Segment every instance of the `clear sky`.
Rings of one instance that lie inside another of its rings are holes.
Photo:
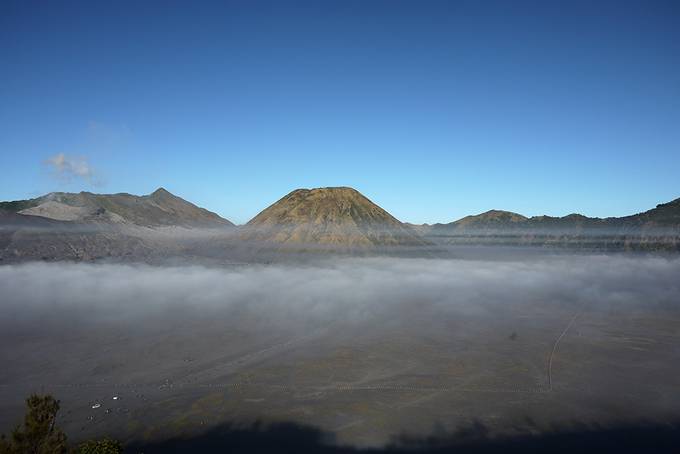
[[[240,2],[98,1],[2,1],[0,8],[0,200],[22,199],[57,190],[146,194],[160,186],[241,224],[295,187],[352,186],[405,222],[445,222],[493,208],[536,214],[564,215],[576,211],[593,216],[629,215],[680,196],[680,1],[419,1],[379,0],[297,2],[245,0]]]

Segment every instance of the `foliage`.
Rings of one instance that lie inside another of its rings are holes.
[[[31,208],[37,205],[33,200],[19,200],[21,201],[0,202],[0,210],[7,211],[15,213],[25,209]]]
[[[79,445],[75,452],[78,454],[119,454],[123,452],[123,446],[117,441],[106,438],[101,440],[93,440],[87,441]]]
[[[117,441],[106,438],[101,440],[92,440],[81,443],[77,448],[70,450],[67,444],[67,438],[64,432],[56,426],[56,420],[60,405],[59,401],[48,395],[43,396],[33,394],[26,400],[27,410],[23,425],[16,428],[8,438],[0,434],[0,454],[65,454],[69,453],[80,454],[120,454],[124,451],[122,445]]]
[[[49,395],[42,396],[33,394],[26,400],[27,412],[25,416],[23,425],[16,428],[8,439],[3,438],[0,442],[0,453],[5,454],[23,453],[42,454],[66,454],[68,450],[65,433],[55,426],[58,411],[60,407],[59,402]]]

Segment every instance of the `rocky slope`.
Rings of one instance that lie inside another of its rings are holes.
[[[412,246],[428,244],[414,231],[354,189],[346,187],[330,187],[324,188],[295,190],[264,210],[247,223],[241,236],[243,240],[261,241],[285,244],[332,245],[347,246]]]
[[[55,220],[85,223],[125,224],[147,227],[177,226],[191,228],[225,227],[234,226],[231,222],[205,209],[201,208],[170,193],[162,187],[147,196],[137,196],[123,193],[117,194],[95,194],[87,192],[73,193],[52,193],[33,199],[0,203],[0,210],[24,215],[37,216]]]
[[[114,229],[100,224],[88,224],[50,219],[44,217],[19,214],[0,210],[0,263],[8,263],[34,260],[53,261],[57,260],[84,261],[103,259],[132,259],[138,261],[144,260],[153,252],[153,248],[139,237],[119,228]]]
[[[213,213],[188,202],[161,188],[147,196],[136,196],[128,194],[54,193],[33,199],[0,203],[0,263],[34,260],[69,260],[84,261],[97,260],[158,261],[171,256],[186,255],[187,246],[198,239],[204,240],[206,232],[230,231],[233,224]]]

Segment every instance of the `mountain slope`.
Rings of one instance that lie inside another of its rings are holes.
[[[295,190],[264,210],[246,224],[241,238],[248,240],[267,241],[277,243],[312,244],[354,246],[421,245],[426,243],[411,229],[354,189],[346,187],[330,187],[324,188]]]
[[[649,232],[655,231],[680,232],[680,199],[676,199],[668,203],[656,205],[657,207],[642,213],[624,217],[596,218],[584,216],[580,214],[571,214],[561,217],[543,216],[535,216],[528,218],[519,214],[505,211],[493,210],[477,215],[468,216],[447,224],[434,224],[427,232],[428,234],[447,233],[501,233],[516,232],[575,233],[593,231],[598,231],[610,233]]]
[[[619,250],[680,250],[680,198],[671,202],[659,205],[655,208],[639,214],[616,218],[592,218],[577,214],[571,214],[563,217],[537,216],[529,218],[513,213],[494,210],[474,216],[469,216],[447,224],[436,224],[424,231],[425,237],[437,242],[451,244],[499,244],[522,245],[556,245],[575,248]]]
[[[58,220],[32,215],[24,215],[0,209],[0,263],[35,260],[66,260],[73,261],[107,259],[141,260],[149,256],[153,251],[141,238],[128,234],[122,229],[99,223],[90,224]]]
[[[51,193],[34,199],[0,203],[0,210],[16,213],[23,215],[38,216],[55,220],[90,223],[121,224],[129,224],[146,227],[176,226],[185,227],[223,227],[234,226],[231,222],[205,209],[201,208],[170,193],[162,187],[150,194],[141,197],[123,193],[115,194],[95,194],[87,192],[73,193]]]
[[[680,231],[680,197],[670,202],[658,205],[654,208],[645,212],[623,218],[619,218],[622,223],[631,226],[638,226],[646,229],[661,228],[668,228]]]
[[[511,212],[498,210],[491,210],[478,215],[467,216],[455,222],[454,223],[458,229],[478,229],[482,230],[501,229],[514,228],[527,220],[527,218],[519,214]]]

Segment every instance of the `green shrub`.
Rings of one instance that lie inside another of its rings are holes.
[[[117,441],[106,438],[101,440],[90,440],[80,444],[76,450],[76,454],[119,454],[123,452],[123,446]]]
[[[41,454],[66,454],[68,450],[66,435],[55,425],[56,417],[60,407],[59,402],[49,395],[42,396],[33,394],[26,400],[27,408],[23,426],[17,427],[11,434],[9,439],[2,438],[0,442],[0,452],[10,454],[28,453]]]
[[[68,449],[67,438],[64,432],[56,426],[56,419],[60,406],[60,402],[49,395],[42,396],[33,394],[26,400],[27,410],[24,420],[23,426],[19,426],[11,433],[9,439],[4,435],[0,435],[0,454],[66,454],[70,453],[77,454],[120,454],[124,451],[122,445],[117,441],[106,438],[99,440],[91,440],[81,443],[76,449]]]

